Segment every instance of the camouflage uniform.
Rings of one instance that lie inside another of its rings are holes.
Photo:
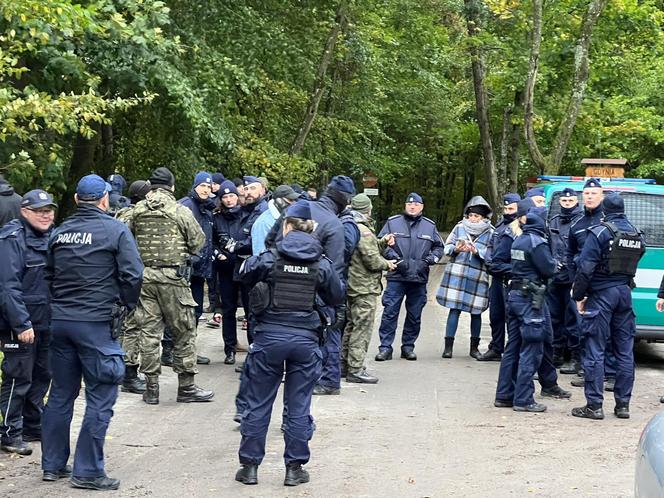
[[[365,358],[370,340],[374,322],[377,300],[383,289],[382,284],[382,271],[389,268],[388,260],[382,257],[382,251],[385,247],[385,243],[377,238],[374,233],[373,222],[365,215],[353,210],[353,215],[360,231],[361,237],[351,259],[348,282],[347,299],[347,323],[344,333],[342,347],[342,362],[348,365],[348,373],[358,373],[363,370]]]
[[[184,278],[177,276],[177,268],[185,263],[186,259],[199,251],[205,243],[205,236],[190,210],[178,204],[171,190],[159,188],[152,191],[132,209],[122,213],[122,221],[126,222],[134,235],[145,266],[140,302],[125,328],[125,339],[131,352],[131,341],[135,341],[136,329],[140,328],[139,339],[142,373],[146,374],[149,381],[161,374],[160,345],[165,323],[172,330],[174,339],[173,370],[179,374],[197,374],[195,345],[196,337],[195,301],[192,296],[189,282]],[[128,354],[127,362],[137,362],[137,357]]]

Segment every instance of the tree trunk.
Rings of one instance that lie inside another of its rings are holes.
[[[499,171],[499,195],[503,195],[507,192],[516,192],[518,180],[519,154],[519,150],[521,142],[521,125],[515,121],[514,116],[515,111],[520,111],[523,107],[523,100],[524,96],[523,91],[515,92],[514,102],[505,108],[503,116],[503,126],[501,144],[501,151]]]
[[[114,150],[114,137],[112,124],[103,124],[101,127],[101,143],[98,167],[100,176],[105,178],[114,173],[115,173],[113,152]]]
[[[573,84],[566,111],[559,126],[550,154],[545,157],[539,148],[534,129],[534,97],[542,36],[542,18],[543,0],[533,0],[533,6],[531,44],[531,51],[528,74],[526,84],[525,109],[525,136],[531,158],[541,172],[557,174],[567,150],[585,95],[589,74],[589,51],[592,39],[592,34],[602,12],[606,6],[608,0],[591,0],[584,18],[575,51]]]
[[[290,151],[290,156],[299,155],[303,148],[316,116],[322,95],[325,89],[325,79],[328,67],[333,57],[336,43],[343,25],[345,16],[345,2],[341,2],[337,10],[334,24],[329,33],[316,76],[313,89],[309,99],[309,103],[304,118],[303,123],[298,132]]]
[[[489,108],[488,96],[485,81],[486,71],[481,50],[475,43],[471,43],[470,51],[473,82],[476,104],[477,118],[481,141],[483,158],[489,201],[492,206],[499,205],[498,184],[495,157],[493,148],[489,115]],[[471,39],[478,36],[480,29],[480,0],[464,0],[465,11],[468,35]]]
[[[75,208],[74,198],[73,198],[78,182],[82,176],[90,173],[94,170],[95,156],[96,149],[100,139],[100,124],[93,123],[91,126],[97,132],[90,140],[78,134],[73,145],[73,153],[69,169],[66,178],[67,189],[59,205],[58,216],[60,220],[72,213]]]

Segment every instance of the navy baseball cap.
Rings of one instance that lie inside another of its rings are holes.
[[[583,189],[590,188],[602,188],[602,186],[600,180],[596,178],[589,178],[585,183],[583,187]]]
[[[525,193],[525,197],[527,198],[531,198],[537,196],[545,197],[544,196],[544,189],[540,187],[536,187],[529,190]]]
[[[408,203],[415,203],[424,204],[423,199],[419,194],[415,192],[411,192],[407,197],[405,202]]]
[[[288,207],[286,211],[286,217],[291,217],[304,219],[306,220],[311,219],[311,211],[309,201],[303,200],[299,200]]]
[[[90,201],[101,199],[107,193],[112,191],[111,185],[98,175],[94,174],[83,176],[79,181],[76,189],[76,193],[79,200]]]
[[[625,208],[623,199],[619,194],[615,193],[610,193],[603,198],[602,204],[602,208],[604,215],[615,214],[621,214],[625,212]]]
[[[576,198],[577,194],[575,190],[571,188],[567,187],[561,191],[561,197],[564,198],[569,198],[573,197]]]
[[[260,183],[259,179],[255,176],[244,176],[243,178],[243,182],[245,186],[247,186],[253,183]]]
[[[531,197],[527,197],[517,202],[517,216],[519,217],[523,216],[527,214],[531,208],[536,207]]]
[[[238,195],[238,191],[234,182],[229,180],[225,180],[220,184],[220,188],[216,195],[223,197],[224,195],[231,194]]]
[[[45,191],[40,189],[36,189],[28,192],[23,196],[21,203],[21,208],[33,209],[37,209],[49,206],[56,208],[59,206],[53,201],[53,197]]]
[[[515,203],[518,203],[521,199],[520,195],[517,193],[506,193],[503,198],[503,202],[504,206]]]

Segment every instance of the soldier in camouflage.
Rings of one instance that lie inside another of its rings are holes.
[[[346,371],[346,380],[350,382],[375,384],[379,379],[367,373],[364,363],[373,328],[378,297],[382,291],[382,274],[383,270],[392,271],[396,268],[395,261],[384,259],[381,254],[390,235],[378,240],[374,232],[374,226],[371,216],[372,203],[369,197],[364,194],[358,194],[352,199],[351,206],[354,219],[360,231],[360,240],[352,255],[349,272],[347,296],[347,324],[343,335],[342,352],[342,371]]]
[[[151,190],[143,200],[123,218],[134,235],[145,267],[140,301],[133,318],[140,327],[140,340],[141,372],[146,375],[147,387],[142,399],[148,404],[159,404],[158,378],[161,372],[160,354],[159,347],[165,323],[172,331],[174,340],[173,369],[178,375],[179,383],[177,402],[193,402],[208,401],[215,395],[212,391],[201,389],[193,383],[196,372],[196,329],[195,302],[192,296],[189,282],[191,257],[196,255],[205,244],[205,236],[190,210],[178,204],[174,196],[174,177],[167,168],[157,168],[150,178]]]

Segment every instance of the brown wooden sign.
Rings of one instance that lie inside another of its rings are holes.
[[[585,171],[585,175],[588,177],[603,178],[624,178],[624,174],[625,170],[621,167],[603,166],[588,166]]]
[[[362,177],[363,185],[366,188],[374,188],[378,185],[378,179],[372,172],[368,172]]]

